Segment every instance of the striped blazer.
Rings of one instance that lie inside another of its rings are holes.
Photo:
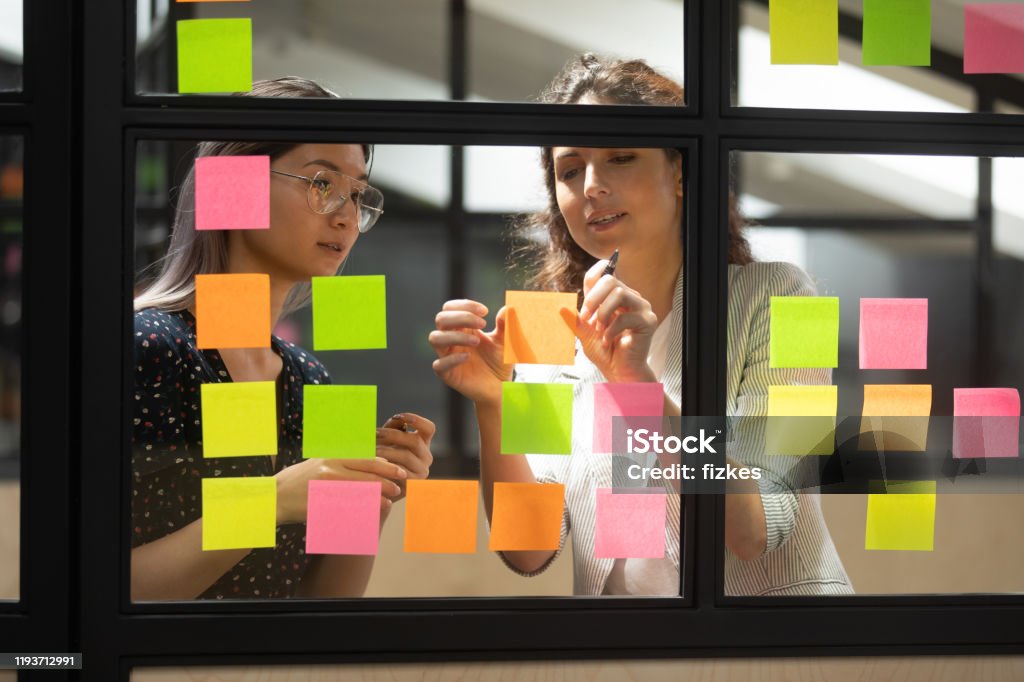
[[[803,595],[852,593],[852,588],[824,522],[817,493],[805,490],[797,494],[790,483],[793,468],[800,458],[766,457],[763,452],[763,419],[739,419],[726,449],[729,456],[743,463],[762,468],[764,475],[758,483],[766,517],[767,543],[764,555],[753,561],[741,561],[726,549],[725,590],[726,595]],[[560,483],[566,486],[560,548],[548,563],[533,572],[524,574],[506,561],[511,569],[522,575],[536,575],[559,557],[568,535],[572,536],[574,571],[574,595],[601,595],[615,560],[594,558],[596,488],[612,487],[612,456],[592,454],[593,409],[592,386],[606,380],[579,349],[574,366],[517,365],[515,381],[534,383],[574,383],[572,450],[571,456],[531,455],[527,456],[539,482]],[[741,266],[729,266],[727,416],[757,416],[766,414],[768,385],[831,384],[831,372],[827,369],[768,369],[770,296],[815,295],[815,287],[804,272],[791,264],[762,262]],[[669,330],[667,358],[661,380],[668,395],[681,403],[683,324]],[[666,556],[679,572],[680,496],[669,494],[666,530]],[[674,290],[673,307],[678,319],[683,320],[683,277],[681,271]]]

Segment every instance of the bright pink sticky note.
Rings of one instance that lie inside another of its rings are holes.
[[[639,383],[599,383],[594,385],[594,428],[592,453],[613,453],[613,426],[615,417],[662,417],[664,408],[664,387],[662,383],[643,382]],[[645,424],[643,428],[651,428]]]
[[[269,198],[270,168],[268,156],[211,156],[195,159],[195,226],[197,230],[242,229],[269,229]]]
[[[993,457],[1017,457],[1019,452],[1018,446],[1020,407],[1020,395],[1016,388],[954,388],[953,458]]]
[[[860,302],[860,369],[927,369],[928,299],[862,298]]]
[[[665,542],[667,503],[667,495],[662,492],[655,493],[641,492],[615,492],[610,488],[597,488],[596,493],[596,520],[594,554],[595,558],[663,558],[665,553]]]
[[[965,6],[964,61],[964,73],[1024,73],[1024,4],[1013,4],[982,3]]]
[[[380,525],[381,482],[328,480],[310,480],[308,491],[306,539],[306,554],[319,554],[377,555]]]

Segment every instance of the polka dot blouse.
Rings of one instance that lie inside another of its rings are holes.
[[[135,381],[133,431],[132,545],[140,546],[185,527],[202,516],[201,480],[214,477],[272,476],[283,468],[301,461],[301,449],[303,384],[330,384],[330,378],[322,364],[308,352],[277,337],[272,337],[272,348],[283,360],[283,369],[277,380],[278,454],[275,461],[269,456],[221,458],[203,458],[200,401],[200,384],[232,381],[217,350],[200,350],[196,347],[195,318],[187,311],[168,313],[149,308],[134,314]],[[256,548],[198,597],[202,599],[277,598],[293,596],[310,562],[305,553],[305,523],[278,526],[275,548]]]

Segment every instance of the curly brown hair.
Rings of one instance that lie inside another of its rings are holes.
[[[547,206],[543,210],[517,218],[512,227],[520,245],[514,253],[513,261],[537,272],[528,279],[528,285],[544,290],[581,291],[585,273],[597,260],[581,248],[572,238],[557,204],[552,147],[544,147],[541,151],[541,163],[547,195]],[[683,105],[684,89],[680,84],[659,73],[642,60],[613,60],[586,53],[569,62],[544,91],[538,100],[545,103],[574,104],[588,96],[603,103],[630,105]],[[742,232],[746,222],[738,210],[734,197],[730,196],[728,263],[744,265],[753,261],[750,246]],[[681,158],[680,150],[666,148],[665,153],[674,161]],[[539,243],[536,236],[546,234],[547,240]]]

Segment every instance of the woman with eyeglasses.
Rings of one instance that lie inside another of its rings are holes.
[[[393,502],[404,494],[404,481],[428,476],[434,424],[415,414],[395,415],[379,429],[377,459],[303,459],[301,450],[303,385],[332,383],[324,366],[306,350],[272,335],[269,348],[196,348],[195,275],[219,273],[264,273],[269,274],[272,324],[310,302],[311,277],[337,275],[360,235],[371,229],[383,211],[383,195],[367,183],[370,145],[203,142],[196,156],[267,155],[270,159],[270,227],[264,230],[196,230],[193,211],[194,173],[190,171],[178,200],[170,246],[155,279],[134,297],[135,387],[134,395],[131,589],[133,600],[150,600],[360,596],[365,590],[373,564],[373,556],[306,555],[305,528],[308,484],[312,480],[380,481],[382,524]],[[200,401],[201,384],[235,381],[276,381],[278,448],[277,456],[203,458]],[[202,551],[202,480],[206,477],[272,476],[276,484],[277,531],[274,548]],[[331,97],[332,93],[303,78],[255,82],[252,97]]]
[[[596,489],[613,487],[612,456],[591,452],[593,400],[589,392],[595,383],[659,382],[664,386],[664,414],[680,416],[683,390],[683,170],[681,153],[676,149],[545,147],[541,155],[548,200],[546,209],[521,221],[535,289],[584,292],[578,315],[576,360],[572,366],[508,365],[503,360],[504,309],[497,313],[495,328],[486,332],[488,309],[476,300],[446,301],[429,338],[438,355],[432,368],[444,382],[474,401],[480,436],[480,476],[485,509],[491,517],[494,482],[559,483],[566,487],[560,545],[558,550],[508,551],[499,554],[508,566],[522,575],[533,576],[550,566],[571,534],[574,559],[574,593],[590,595],[679,595],[681,496],[669,494],[664,558],[599,558],[595,552]],[[853,591],[825,525],[817,496],[795,487],[790,464],[800,459],[763,456],[763,420],[747,419],[727,448],[727,462],[737,468],[759,468],[763,478],[731,481],[725,491],[725,593],[732,595],[846,594]],[[731,209],[728,256],[729,306],[727,416],[759,417],[765,415],[768,385],[831,383],[828,369],[769,369],[768,357],[770,296],[813,295],[814,287],[805,273],[788,263],[754,263],[737,211]],[[503,382],[574,383],[572,455],[567,456],[504,455],[501,451],[501,394]],[[682,105],[683,87],[638,60],[618,61],[584,55],[570,63],[542,95],[543,102],[565,104]],[[610,272],[609,261],[618,252],[617,268]]]

